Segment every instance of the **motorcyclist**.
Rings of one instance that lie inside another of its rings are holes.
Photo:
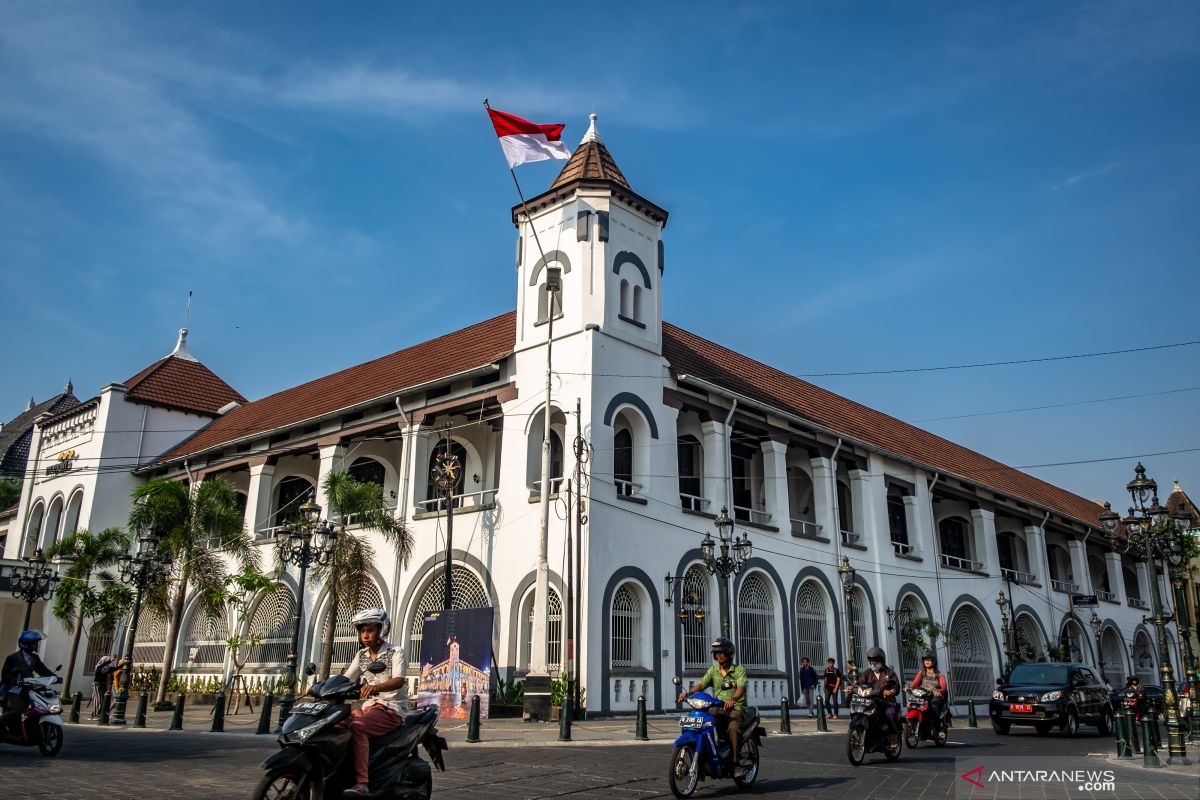
[[[1134,712],[1136,718],[1140,719],[1146,711],[1147,705],[1147,701],[1144,689],[1141,685],[1138,676],[1128,676],[1125,687],[1121,694],[1125,695],[1132,694],[1135,698]]]
[[[935,714],[935,720],[939,727],[943,725],[947,702],[947,682],[945,674],[939,671],[937,667],[936,657],[933,652],[927,652],[922,655],[922,668],[915,677],[910,688],[921,688],[930,691],[932,696],[930,705]]]
[[[408,703],[405,672],[408,667],[403,649],[383,639],[390,630],[389,616],[385,610],[378,608],[367,608],[356,613],[350,621],[357,632],[362,647],[352,659],[344,674],[349,680],[363,680],[360,696],[364,701],[361,708],[353,710],[347,725],[352,735],[356,784],[343,793],[349,797],[362,797],[369,794],[369,757],[370,739],[385,734],[402,726]],[[366,668],[377,659],[387,665],[387,669],[379,673],[368,672]]]
[[[868,668],[861,672],[859,678],[859,685],[867,685],[881,692],[883,700],[880,705],[886,723],[888,727],[889,742],[892,747],[896,746],[899,737],[897,696],[900,686],[899,679],[894,670],[886,665],[884,651],[878,647],[871,647],[867,653]]]
[[[744,777],[747,768],[740,763],[740,727],[745,717],[746,704],[747,678],[745,668],[734,662],[735,647],[729,639],[721,637],[711,643],[711,650],[714,663],[700,680],[686,691],[680,694],[678,700],[683,703],[690,695],[710,686],[717,699],[723,701],[723,711],[728,717],[726,728],[727,736],[732,750],[736,777]]]
[[[42,631],[28,630],[21,633],[18,638],[18,651],[6,656],[1,674],[4,690],[4,705],[9,712],[18,712],[23,710],[29,705],[27,689],[22,688],[22,681],[35,675],[46,677],[55,674],[42,661],[38,654],[40,642],[46,638]]]

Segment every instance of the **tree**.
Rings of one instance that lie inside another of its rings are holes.
[[[248,698],[246,684],[239,679],[251,649],[261,643],[262,636],[252,631],[246,636],[241,635],[253,598],[261,593],[271,593],[277,590],[281,584],[261,572],[252,564],[246,564],[240,572],[225,576],[222,587],[215,591],[214,602],[233,611],[233,624],[227,644],[233,669],[230,683],[233,693],[229,713],[236,713],[243,697]]]
[[[407,566],[413,550],[413,536],[401,520],[397,520],[385,504],[382,487],[372,482],[360,482],[344,471],[332,471],[326,477],[323,485],[331,519],[335,519],[338,529],[329,563],[314,567],[314,577],[326,586],[329,598],[323,644],[323,656],[320,674],[324,679],[330,672],[337,615],[343,604],[356,602],[369,584],[369,575],[374,566],[374,551],[366,539],[349,530],[351,524],[360,525],[362,530],[375,530],[393,547],[402,564]]]
[[[171,570],[148,593],[148,602],[167,615],[168,629],[156,702],[165,700],[182,623],[183,611],[189,588],[194,588],[200,605],[198,613],[223,614],[219,592],[226,574],[225,554],[241,566],[258,564],[258,554],[251,535],[247,533],[235,490],[226,479],[215,477],[206,479],[190,488],[179,481],[164,479],[152,480],[134,490],[129,522],[130,530],[152,531],[160,536],[158,548],[171,557]]]
[[[67,562],[62,582],[55,591],[52,613],[72,634],[64,685],[70,689],[83,627],[83,620],[89,616],[102,616],[109,604],[96,605],[100,591],[92,587],[90,581],[94,574],[110,585],[115,576],[103,570],[116,564],[119,558],[129,550],[132,538],[120,528],[107,528],[96,534],[83,530],[74,531],[48,548],[45,555],[48,559],[61,558]],[[97,614],[86,613],[90,603]]]
[[[21,492],[21,481],[14,477],[4,477],[0,479],[0,510],[8,509],[19,501]]]

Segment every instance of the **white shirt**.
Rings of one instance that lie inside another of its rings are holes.
[[[368,648],[360,649],[343,674],[348,678],[356,681],[361,677],[364,682],[370,685],[376,685],[406,674],[407,665],[403,648],[383,641],[374,657]],[[365,700],[361,708],[365,710],[376,704],[381,704],[398,714],[404,714],[408,705],[407,684],[394,690],[381,692]],[[378,673],[367,672],[366,668],[376,659],[388,665],[388,669]]]

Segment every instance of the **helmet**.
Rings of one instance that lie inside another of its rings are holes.
[[[385,637],[390,629],[390,621],[389,616],[386,611],[380,608],[370,608],[361,610],[354,615],[351,622],[356,631],[361,630],[361,626],[368,624],[375,624],[380,626],[380,636]]]
[[[714,655],[719,652],[724,652],[731,658],[735,655],[735,647],[731,640],[721,637],[712,642],[710,646],[711,650]]]
[[[933,663],[933,668],[937,669],[937,662],[936,655],[932,652],[926,652],[922,654],[921,659],[922,665],[925,660],[931,660]]]
[[[36,653],[38,649],[40,641],[44,640],[46,637],[41,631],[35,630],[28,630],[21,633],[18,638],[18,646],[21,651],[32,653]]]
[[[872,647],[866,652],[868,662],[874,661],[878,661],[882,662],[886,661],[885,653],[880,647]]]

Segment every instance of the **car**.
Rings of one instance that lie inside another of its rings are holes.
[[[1102,736],[1111,733],[1113,722],[1113,706],[1108,689],[1093,669],[1086,664],[1067,662],[1038,662],[1020,664],[1013,669],[1007,680],[999,679],[989,705],[989,712],[993,729],[998,735],[1007,735],[1013,725],[1034,727],[1038,734],[1045,735],[1057,726],[1064,735],[1075,736],[1081,724],[1094,725]]]

